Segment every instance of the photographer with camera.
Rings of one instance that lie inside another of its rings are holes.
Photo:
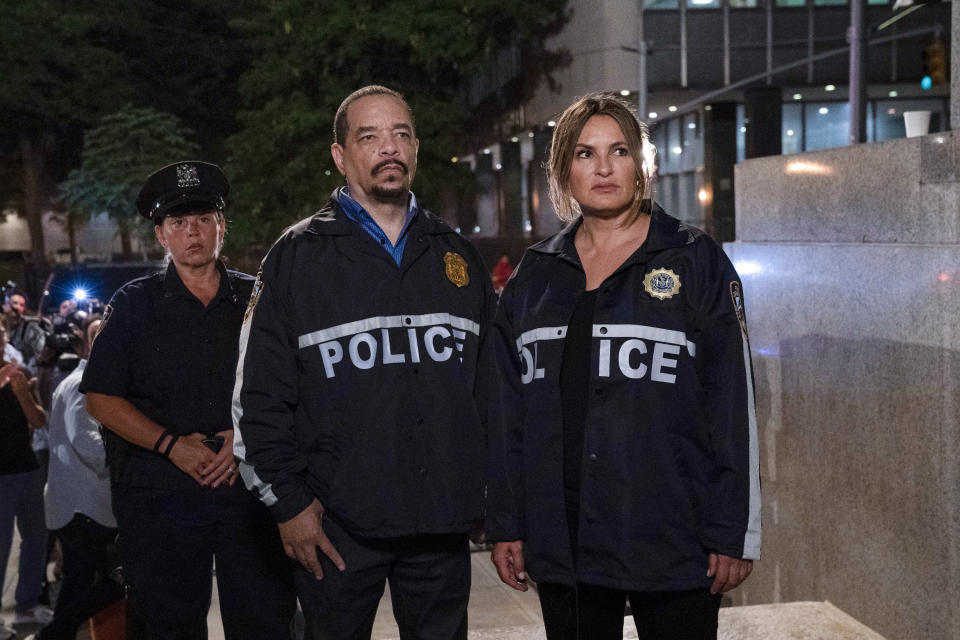
[[[292,577],[273,518],[262,504],[236,479],[231,408],[241,324],[254,279],[227,269],[219,258],[225,232],[224,201],[229,184],[218,166],[201,162],[183,162],[165,167],[149,177],[137,200],[138,211],[155,224],[155,236],[170,256],[167,270],[126,283],[112,298],[106,310],[80,385],[89,413],[106,427],[104,434],[114,510],[119,530],[119,553],[131,605],[144,623],[143,640],[206,639],[206,620],[211,598],[211,570],[214,559],[225,639],[287,639],[295,605]]]
[[[40,529],[45,533],[42,514],[42,501],[38,512],[31,499],[39,466],[31,444],[31,431],[45,425],[45,414],[35,395],[33,381],[28,370],[18,363],[7,360],[8,332],[4,322],[0,322],[0,353],[4,359],[0,363],[0,592],[2,588],[13,537],[13,529],[15,520],[22,538],[19,559],[19,578],[15,594],[16,602],[15,624],[30,621],[41,607],[38,602],[42,575],[45,544],[45,535],[41,537],[26,535],[29,530],[36,529],[38,518]],[[0,624],[0,639],[12,637],[12,632]]]

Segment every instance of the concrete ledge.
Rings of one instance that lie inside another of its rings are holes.
[[[960,139],[954,131],[920,137],[844,147],[808,153],[751,159],[735,167],[736,217],[737,239],[742,242],[835,242],[948,244],[960,241]]]
[[[722,608],[720,612],[718,640],[884,640],[884,638],[827,602],[797,602],[793,603]],[[469,640],[545,640],[546,636],[542,624],[527,625],[469,631]],[[638,636],[632,619],[628,617],[624,622],[623,639],[636,640]]]
[[[792,603],[735,607],[721,609],[718,640],[885,640],[881,636],[828,602],[796,602]]]

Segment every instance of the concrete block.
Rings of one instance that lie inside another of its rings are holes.
[[[808,599],[828,600],[889,638],[947,638],[957,633],[959,570],[956,537],[960,486],[958,434],[960,430],[960,330],[955,329],[960,306],[960,246],[729,243],[725,247],[742,276],[756,375],[764,499],[764,556],[746,584],[730,596],[735,605]]]
[[[956,242],[960,209],[949,204],[960,199],[959,136],[951,132],[922,137],[846,147],[796,155],[776,156],[748,160],[735,167],[737,240],[744,242],[837,242],[942,244]]]

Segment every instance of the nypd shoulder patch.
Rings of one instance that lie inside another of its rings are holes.
[[[747,326],[743,301],[743,297],[741,285],[738,281],[731,281],[729,285],[731,300],[733,306],[744,337],[748,338]]]
[[[243,319],[243,323],[247,322],[257,304],[263,289],[262,268],[257,274],[256,279],[251,294]]]

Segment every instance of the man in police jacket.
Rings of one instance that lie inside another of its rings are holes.
[[[244,320],[234,400],[235,450],[246,486],[256,490],[276,518],[287,555],[301,563],[295,578],[309,633],[315,638],[369,638],[384,584],[389,582],[401,638],[439,639],[466,638],[470,567],[467,532],[481,514],[483,430],[474,396],[479,346],[495,301],[489,276],[475,248],[421,206],[409,188],[416,170],[418,145],[411,111],[401,95],[382,86],[368,86],[348,96],[336,112],[332,156],[346,182],[316,214],[286,230],[264,259]]]

